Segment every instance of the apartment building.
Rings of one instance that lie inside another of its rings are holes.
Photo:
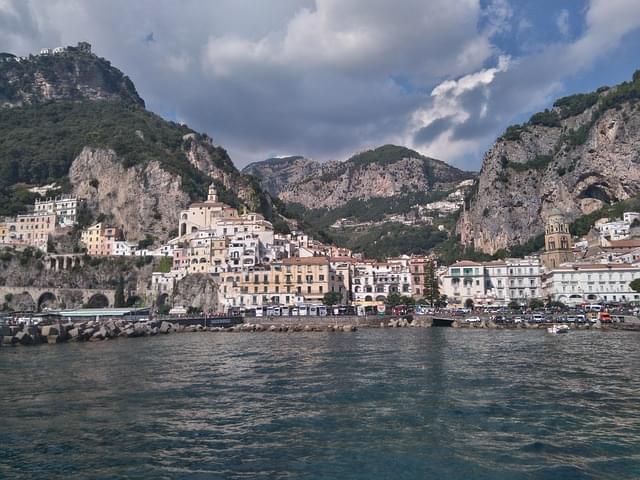
[[[84,230],[81,235],[81,241],[87,249],[87,254],[93,256],[112,256],[116,250],[115,244],[123,238],[122,230],[117,227],[107,225],[103,223],[98,223]]]
[[[339,292],[343,297],[343,302],[348,298],[343,275],[331,268],[331,263],[329,257],[312,257],[308,258],[292,257],[273,264],[269,268],[240,272],[225,272],[220,274],[220,293],[226,307],[240,307],[250,308],[269,304],[292,305],[303,302],[314,303],[322,303],[325,294],[329,292]]]

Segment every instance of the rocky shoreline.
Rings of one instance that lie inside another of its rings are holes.
[[[421,319],[393,318],[376,324],[372,323],[361,325],[333,322],[319,324],[244,323],[226,327],[216,326],[207,327],[202,325],[182,325],[176,322],[162,321],[130,322],[121,320],[93,321],[36,326],[32,325],[18,326],[0,326],[0,346],[30,346],[42,344],[54,344],[70,342],[92,342],[126,338],[131,338],[191,332],[220,332],[224,333],[273,332],[287,333],[304,332],[355,332],[360,328],[424,328],[433,326],[431,320],[427,318]],[[450,325],[454,329],[481,330],[485,329],[506,330],[546,330],[547,324],[533,324],[499,325],[489,321],[483,321],[476,323],[466,323],[456,320]],[[609,325],[596,324],[572,326],[571,330],[615,330],[640,331],[640,324],[632,325],[619,324]]]

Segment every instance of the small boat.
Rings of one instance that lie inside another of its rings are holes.
[[[557,334],[568,333],[569,331],[569,326],[565,325],[554,325],[552,326],[547,328],[547,332],[553,334]]]

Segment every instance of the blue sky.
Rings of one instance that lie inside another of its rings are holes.
[[[319,160],[344,159],[361,150],[387,143],[402,144],[466,169],[480,169],[484,152],[509,124],[525,121],[532,113],[551,105],[556,97],[626,81],[640,65],[640,0],[428,0],[136,0],[0,0],[0,49],[20,54],[37,52],[40,48],[89,41],[97,54],[105,57],[131,77],[150,109],[206,133],[228,150],[238,167],[275,155],[300,154]]]

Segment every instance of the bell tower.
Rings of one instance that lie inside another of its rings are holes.
[[[542,262],[546,270],[552,270],[561,264],[573,261],[574,259],[572,251],[572,242],[571,235],[569,231],[569,225],[566,221],[564,216],[558,208],[553,208],[549,215],[545,227],[545,250],[541,257]]]
[[[209,186],[207,200],[208,203],[218,203],[218,197],[216,189],[213,183]]]

